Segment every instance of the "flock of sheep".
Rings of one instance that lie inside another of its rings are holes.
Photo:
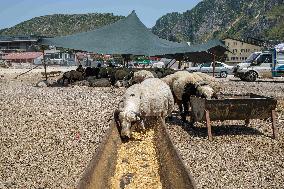
[[[145,129],[144,124],[144,120],[149,117],[161,117],[164,119],[172,113],[175,103],[178,105],[183,121],[186,121],[186,114],[188,116],[190,95],[196,96],[209,99],[213,98],[217,98],[216,94],[220,91],[220,84],[212,77],[202,73],[190,73],[186,71],[179,71],[173,74],[168,75],[160,79],[155,77],[148,71],[143,70],[134,73],[132,80],[136,83],[128,88],[125,93],[122,101],[119,106],[119,108],[115,113],[115,117],[119,120],[117,121],[120,126],[121,132],[121,136],[127,138],[131,138],[131,133],[134,128]]]
[[[217,98],[217,94],[220,90],[220,84],[215,79],[215,78],[203,73],[190,73],[187,71],[172,72],[174,70],[166,69],[142,70],[106,68],[86,68],[78,67],[78,69],[63,73],[63,85],[67,79],[69,83],[86,79],[91,82],[92,79],[97,80],[104,78],[108,84],[105,84],[106,87],[112,85],[118,87],[127,87],[123,100],[120,104],[119,108],[116,112],[116,116],[121,129],[121,136],[131,138],[131,131],[135,128],[145,129],[144,124],[144,120],[148,117],[161,117],[164,119],[172,113],[175,103],[178,105],[181,117],[184,122],[186,122],[186,117],[189,113],[189,104],[190,96],[195,96],[208,99]]]
[[[121,129],[121,136],[131,138],[131,131],[135,128],[145,129],[144,124],[144,120],[148,117],[161,117],[164,119],[172,113],[175,103],[178,105],[181,117],[184,122],[186,122],[186,117],[189,113],[189,104],[190,96],[195,96],[208,99],[217,98],[217,94],[221,88],[219,83],[215,79],[215,78],[203,73],[190,73],[187,71],[181,71],[175,72],[166,69],[144,70],[122,69],[106,68],[86,68],[78,67],[78,69],[63,73],[63,85],[66,79],[70,83],[88,78],[88,81],[93,78],[96,80],[103,78],[112,85],[118,87],[128,87],[126,91],[122,102],[120,103],[119,108],[116,112],[116,116]],[[109,86],[107,83],[105,86]]]
[[[87,81],[91,84],[89,85],[92,86],[96,87],[96,85],[91,85],[94,83],[98,81],[104,81],[106,87],[110,85],[111,85],[119,87],[125,86],[123,87],[128,87],[136,82],[140,82],[139,78],[141,77],[136,74],[137,69],[119,68],[114,68],[110,67],[104,68],[99,67],[95,68],[88,67],[85,69],[81,67],[78,67],[77,70],[72,70],[64,73],[62,78],[59,83],[60,83],[64,86],[68,80],[68,84],[75,83],[73,82]],[[140,76],[142,74],[147,74],[150,72],[151,76],[153,76],[157,78],[161,78],[172,73],[174,73],[172,69],[158,68],[153,69],[149,70],[149,72],[139,72]],[[133,81],[132,79],[134,75],[135,73],[137,76],[137,81]],[[144,80],[144,75],[142,77]]]
[[[119,106],[119,108],[116,112],[116,116],[121,129],[121,136],[131,138],[131,131],[135,128],[145,129],[144,124],[144,120],[149,117],[161,117],[164,119],[172,113],[175,103],[178,105],[181,117],[184,122],[186,122],[186,117],[189,113],[189,106],[190,96],[195,96],[208,99],[217,98],[217,94],[220,90],[220,84],[215,79],[215,78],[203,73],[190,73],[187,71],[181,71],[175,72],[166,69],[144,70],[123,69],[105,68],[91,68],[89,67],[85,69],[80,66],[75,70],[63,73],[63,85],[66,79],[70,83],[88,78],[88,81],[93,78],[96,80],[103,78],[112,85],[119,87],[127,87],[124,97]],[[106,84],[105,86],[111,86]]]

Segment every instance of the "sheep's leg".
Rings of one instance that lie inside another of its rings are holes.
[[[183,105],[181,104],[178,105],[180,113],[184,112],[183,111]]]
[[[180,109],[181,117],[183,122],[186,122],[186,114],[187,116],[186,112],[189,110],[186,110],[186,107],[189,107],[185,105],[187,104],[183,102],[183,103],[180,104]]]
[[[183,115],[183,106],[181,101],[177,100],[176,101],[176,102],[179,108],[179,111],[182,118]]]
[[[62,82],[62,86],[64,86],[65,80],[66,78],[63,77]]]
[[[181,113],[181,117],[183,122],[187,122],[186,116],[187,117],[189,114],[189,102],[187,101],[183,101],[181,105],[183,110],[183,113],[180,109]]]
[[[188,102],[184,102],[183,104],[184,108],[184,112],[185,120],[186,122],[186,116],[190,115],[189,114],[189,103]]]

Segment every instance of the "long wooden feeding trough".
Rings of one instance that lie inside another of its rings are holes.
[[[172,142],[166,129],[165,124],[163,120],[155,120],[155,127],[153,127],[154,133],[154,144],[158,162],[158,169],[160,181],[161,185],[163,189],[195,189],[196,185],[190,174],[188,169],[186,168],[181,159]],[[121,139],[117,125],[114,119],[111,125],[103,140],[92,159],[88,165],[77,187],[79,189],[102,189],[113,188],[111,183],[113,177],[116,170],[116,166],[120,147],[125,143]],[[125,188],[125,186],[115,187],[118,188]]]
[[[276,99],[259,95],[253,94],[249,94],[247,95],[236,95],[226,96],[222,99],[212,99],[208,100],[203,98],[193,97],[195,96],[190,97],[191,111],[191,116],[192,122],[201,121],[206,121],[207,128],[208,132],[208,137],[211,142],[212,138],[212,134],[210,121],[214,121],[218,120],[222,121],[227,120],[245,120],[245,124],[248,125],[251,119],[266,119],[271,117],[273,134],[273,138],[277,138],[276,117],[275,112],[277,101]]]

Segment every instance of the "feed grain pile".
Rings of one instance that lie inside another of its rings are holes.
[[[107,129],[112,118],[113,110],[117,108],[116,106],[121,99],[124,89],[76,87],[58,87],[38,88],[33,86],[41,79],[41,75],[31,73],[24,76],[17,80],[13,80],[11,75],[4,75],[5,77],[0,83],[0,147],[1,151],[0,156],[0,188],[4,189],[8,188],[19,189],[27,188],[31,189],[46,188],[74,188],[77,184],[86,166],[91,159]]]
[[[213,142],[210,142],[207,137],[207,131],[205,123],[195,123],[194,128],[187,125],[183,125],[179,118],[175,118],[166,124],[173,141],[186,165],[189,169],[199,188],[221,189],[243,189],[254,188],[277,189],[282,189],[284,185],[284,85],[284,81],[276,81],[269,79],[263,79],[258,82],[245,82],[235,79],[226,79],[221,79],[223,87],[222,94],[240,94],[253,93],[278,98],[277,115],[277,126],[279,133],[279,140],[272,139],[271,120],[251,120],[251,124],[247,127],[244,126],[244,121],[212,121]]]
[[[111,180],[111,185],[113,189],[119,189],[123,188],[128,189],[138,189],[142,188],[153,189],[161,189],[162,185],[160,181],[159,170],[159,166],[156,154],[154,143],[154,129],[150,129],[144,132],[146,133],[133,132],[133,139],[130,141],[122,144],[118,152],[118,157],[117,161],[115,174]]]

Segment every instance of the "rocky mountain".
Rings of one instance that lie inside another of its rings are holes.
[[[194,8],[183,13],[170,13],[163,16],[157,20],[156,24],[152,29],[153,33],[163,38],[175,41],[185,41],[200,42],[215,38],[221,38],[228,37],[244,39],[250,37],[258,38],[268,40],[284,40],[284,0],[203,0]]]
[[[123,18],[123,16],[116,16],[110,13],[98,14],[100,13],[91,13],[89,14],[74,14],[70,15],[66,14],[57,14],[38,17],[34,18],[18,24],[13,27],[0,30],[0,35],[33,35],[54,36],[61,36],[87,31],[106,25],[113,23]]]

